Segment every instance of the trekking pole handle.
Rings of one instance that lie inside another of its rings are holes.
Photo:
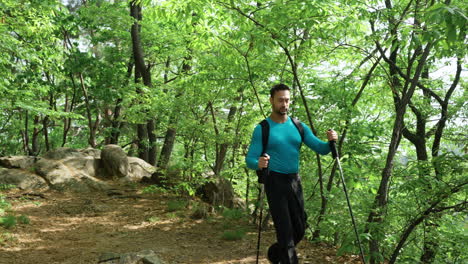
[[[260,156],[264,157],[268,157],[270,156],[266,153],[264,153]],[[265,172],[266,172],[267,169],[268,171],[268,167],[262,168],[262,171]]]
[[[339,157],[336,146],[336,141],[334,140],[330,141],[329,142],[329,143],[333,159],[337,159],[335,158]],[[332,129],[327,130],[330,131],[332,131]]]

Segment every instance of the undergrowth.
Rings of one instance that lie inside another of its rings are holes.
[[[16,185],[6,184],[0,184],[0,226],[3,229],[0,229],[0,243],[4,243],[12,239],[12,235],[5,230],[10,229],[15,227],[18,223],[21,224],[30,224],[30,218],[24,215],[16,216],[15,214],[11,209],[11,203],[8,201],[6,196],[1,192],[11,189],[16,188]]]
[[[223,232],[221,236],[222,239],[230,241],[234,241],[243,239],[246,235],[246,231],[244,226],[239,221],[246,218],[246,213],[240,209],[233,209],[225,208],[222,212],[223,221],[222,224]]]

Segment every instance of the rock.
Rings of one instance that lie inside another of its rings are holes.
[[[108,176],[122,178],[128,176],[129,166],[129,162],[127,156],[120,146],[110,144],[112,145],[105,145],[101,153],[101,161],[105,169]]]
[[[115,263],[119,263],[116,261],[120,260],[120,254],[112,252],[107,252],[100,255],[99,259],[98,263],[108,263],[106,264]]]
[[[68,155],[63,159],[59,160],[55,159],[40,158],[36,163],[35,167],[36,169],[36,173],[43,177],[49,184],[52,187],[59,190],[64,190],[68,189],[73,191],[82,192],[87,192],[99,190],[104,190],[108,189],[108,185],[105,183],[94,177],[96,173],[96,162],[91,156],[85,156],[78,152],[71,152],[74,154]],[[57,156],[47,156],[50,157],[59,157]]]
[[[43,189],[48,189],[47,183],[44,179],[37,175],[27,170],[21,169],[12,169],[0,168],[0,184],[10,184],[14,185],[19,188],[24,190]]]
[[[11,171],[3,170],[0,179],[0,183],[13,184],[25,189],[49,187],[60,190],[71,190],[79,192],[86,192],[100,190],[107,190],[109,185],[101,180],[105,179],[117,177],[122,181],[129,182],[138,182],[145,177],[149,178],[156,171],[155,167],[138,158],[128,158],[123,150],[118,145],[106,145],[102,151],[91,148],[82,149],[78,150],[69,148],[58,148],[47,152],[42,157],[24,156],[20,156],[0,157],[0,165],[7,168],[24,169]]]
[[[165,264],[152,250],[144,250],[136,253],[116,254],[118,253],[103,253],[99,258],[98,263],[111,264]]]
[[[76,176],[68,181],[63,183],[55,184],[54,187],[59,190],[69,190],[82,193],[98,191],[104,191],[109,189],[110,188],[109,184],[97,179],[96,178],[85,175],[79,175],[81,176]]]
[[[17,168],[26,169],[32,167],[35,161],[36,157],[32,156],[9,156],[5,157],[0,157],[0,166],[8,168]]]
[[[239,197],[235,197],[233,201],[234,204],[233,205],[234,208],[242,209],[246,209],[246,207],[245,200]]]
[[[212,181],[208,182],[202,186],[198,189],[197,193],[204,201],[209,203],[213,205],[222,205],[228,208],[234,208],[234,192],[233,188],[231,184],[227,179],[221,177],[217,177],[212,179]]]
[[[42,157],[46,159],[59,160],[72,157],[82,157],[86,156],[84,155],[76,149],[62,147],[60,148],[54,149],[49,151],[42,156]]]
[[[97,149],[96,149],[89,147],[89,148],[77,150],[81,153],[86,156],[90,156],[94,158],[95,159],[100,159],[101,155],[101,150]]]
[[[150,164],[139,158],[133,157],[128,157],[129,169],[128,175],[124,178],[127,180],[132,182],[136,182],[140,181],[145,177],[149,178],[156,170],[156,168]]]
[[[48,175],[52,171],[60,167],[66,174],[70,174],[74,175],[80,172],[87,175],[92,177],[96,176],[96,171],[98,168],[98,164],[92,157],[88,156],[76,156],[74,157],[70,157],[59,160],[53,160],[49,159],[39,158],[35,165],[36,171],[39,175],[44,176]],[[53,182],[56,179],[49,179]]]

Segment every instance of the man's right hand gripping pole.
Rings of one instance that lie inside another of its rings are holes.
[[[268,168],[270,156],[266,153],[263,153],[259,159],[258,162],[258,168],[262,170],[261,171],[260,173],[257,172],[258,177],[259,175],[259,179],[258,181],[263,184],[265,181],[266,177],[268,177]]]
[[[268,165],[270,157],[267,153],[263,153],[261,157],[259,158],[258,165],[259,169],[260,169],[264,170],[268,168]]]

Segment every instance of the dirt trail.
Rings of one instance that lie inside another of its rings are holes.
[[[0,246],[0,264],[25,264],[58,263],[62,264],[97,263],[100,255],[105,252],[126,253],[152,249],[166,264],[187,263],[203,263],[216,264],[239,263],[255,263],[257,234],[254,226],[248,223],[247,219],[241,219],[234,224],[245,227],[247,234],[241,241],[224,241],[221,236],[226,227],[226,221],[220,215],[201,220],[190,219],[191,209],[186,208],[173,212],[168,212],[168,204],[171,200],[184,199],[171,194],[143,194],[140,187],[116,186],[114,191],[85,194],[76,194],[48,191],[41,194],[43,197],[32,195],[17,191],[10,191],[5,194],[9,197],[17,197],[12,200],[13,210],[17,215],[27,215],[31,224],[19,224],[8,232],[14,234],[14,239]],[[355,258],[336,257],[334,249],[315,245],[302,241],[299,248],[301,263],[358,263]],[[262,256],[261,263],[269,263],[265,257],[266,248],[274,241],[274,234],[272,230],[262,233]]]

